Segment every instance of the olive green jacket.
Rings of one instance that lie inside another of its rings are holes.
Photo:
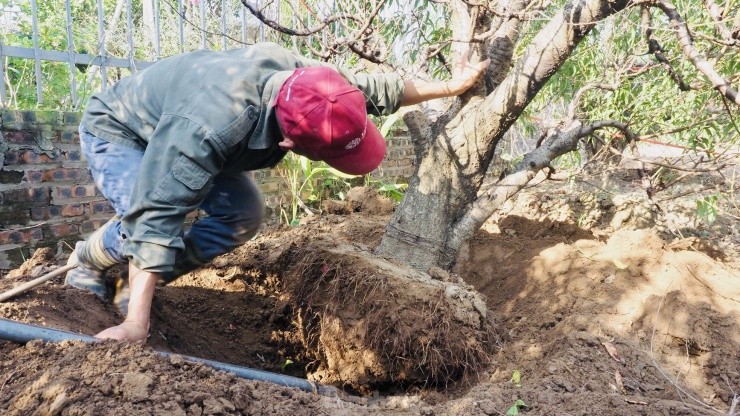
[[[142,71],[122,79],[109,89],[92,97],[83,115],[82,124],[93,134],[103,140],[145,151],[131,200],[131,207],[122,220],[122,229],[125,237],[124,254],[140,269],[152,272],[171,272],[177,253],[185,249],[182,238],[185,216],[198,207],[208,193],[214,177],[219,174],[231,174],[273,166],[286,155],[277,145],[282,138],[275,116],[274,103],[281,86],[296,67],[329,65],[299,56],[276,44],[262,43],[242,49],[223,51],[197,51],[164,59]],[[404,91],[403,82],[397,74],[370,75],[350,73],[340,70],[347,79],[365,93],[368,113],[378,115],[394,113],[400,106]]]

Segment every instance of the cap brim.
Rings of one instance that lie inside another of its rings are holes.
[[[375,170],[381,163],[385,157],[386,145],[384,138],[378,129],[372,121],[366,118],[366,129],[365,136],[358,146],[338,157],[322,159],[330,166],[344,173],[352,175],[365,175]]]

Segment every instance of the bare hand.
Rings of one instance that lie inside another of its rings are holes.
[[[126,320],[119,325],[104,330],[96,335],[94,337],[101,339],[111,339],[123,341],[140,342],[142,343],[146,341],[148,333],[148,325],[145,327],[133,321]]]
[[[490,63],[490,59],[487,59],[476,64],[472,64],[469,60],[470,51],[467,48],[462,54],[459,60],[453,66],[451,74],[451,78],[447,83],[447,87],[452,95],[457,95],[461,94],[471,87],[477,80]]]

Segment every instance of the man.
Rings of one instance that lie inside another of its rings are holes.
[[[385,155],[385,142],[366,114],[393,114],[399,107],[435,98],[458,95],[471,87],[489,61],[468,65],[466,56],[454,70],[451,81],[435,83],[402,80],[397,74],[353,75],[320,62],[300,57],[276,44],[266,43],[231,51],[197,51],[161,60],[148,68],[122,80],[109,89],[91,98],[80,124],[80,142],[96,185],[115,208],[117,214],[84,242],[78,242],[69,261],[80,265],[68,273],[65,283],[106,297],[102,272],[115,264],[128,263],[128,286],[118,288],[115,301],[126,315],[124,323],[97,333],[96,337],[144,342],[148,332],[152,298],[157,282],[166,283],[253,238],[263,220],[264,201],[248,171],[274,166],[290,151],[324,162],[343,172],[359,175],[376,170]],[[209,215],[195,222],[187,232],[182,229],[187,214],[200,207]]]

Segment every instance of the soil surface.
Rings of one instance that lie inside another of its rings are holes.
[[[366,191],[367,203],[332,203],[324,215],[311,217],[295,228],[269,226],[258,238],[156,292],[150,336],[145,346],[108,341],[90,344],[79,341],[14,343],[0,340],[0,414],[7,415],[487,415],[729,415],[740,386],[740,276],[737,260],[737,227],[731,222],[704,229],[685,225],[677,236],[666,231],[680,228],[651,219],[651,208],[575,193],[570,189],[522,194],[482,229],[462,252],[453,272],[434,270],[416,275],[372,255],[389,217],[387,200],[376,204]],[[63,285],[60,276],[0,305],[1,318],[91,335],[123,319],[111,302]],[[333,384],[345,390],[331,396],[245,379],[173,355],[162,356],[156,350],[192,356]],[[63,262],[49,252],[37,252],[22,268],[0,279],[0,291],[7,291]],[[419,338],[432,347],[422,353],[395,347],[402,338],[406,347]],[[341,269],[352,284],[348,286],[324,277]],[[448,309],[427,309],[426,290]],[[395,307],[379,304],[386,293],[396,294]],[[321,272],[317,282],[299,279],[315,268]],[[384,269],[387,276],[378,281],[371,268]],[[297,261],[308,252],[318,253],[309,263]],[[406,274],[405,291],[392,277]]]

